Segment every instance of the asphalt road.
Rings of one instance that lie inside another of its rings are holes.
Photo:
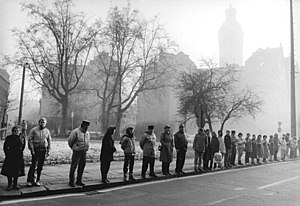
[[[144,183],[143,184],[131,185],[99,191],[95,191],[87,193],[69,194],[58,196],[36,198],[2,202],[0,205],[8,204],[24,206],[57,205],[71,206],[78,205],[90,206],[101,205],[122,206],[126,205],[135,206],[155,206],[162,205],[166,206],[185,205],[212,205],[233,206],[237,205],[250,206],[258,205],[275,206],[300,206],[300,161],[292,161],[290,162],[283,162],[239,169],[226,170],[214,173],[208,173],[200,175],[184,177]]]

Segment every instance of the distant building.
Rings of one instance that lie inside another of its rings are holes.
[[[226,19],[222,26],[221,27],[218,34],[219,48],[219,62],[220,66],[224,66],[227,64],[235,64],[241,66],[243,65],[243,35],[244,35],[240,24],[239,23],[236,19],[236,9],[232,8],[230,4],[230,8],[226,9],[225,15],[226,13]]]
[[[6,112],[8,104],[8,97],[9,93],[10,81],[9,79],[10,77],[6,70],[0,69],[0,123],[6,123],[7,119],[6,118]],[[5,126],[3,125],[1,125],[1,128]]]
[[[282,46],[275,48],[258,49],[245,63],[245,66],[239,68],[241,72],[241,81],[242,85],[249,87],[262,99],[263,103],[261,107],[261,111],[253,118],[248,116],[238,121],[229,121],[226,127],[246,133],[247,132],[259,134],[259,133],[266,134],[274,134],[278,128],[278,122],[282,122],[282,126],[283,132],[289,132],[290,126],[290,107],[289,64],[289,58],[284,58]]]

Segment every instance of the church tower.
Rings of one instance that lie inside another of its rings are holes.
[[[243,32],[240,25],[238,21],[236,21],[236,9],[232,8],[231,4],[230,6],[225,12],[226,16],[226,20],[225,21],[221,27],[218,34],[219,46],[219,62],[220,66],[224,66],[227,64],[236,64],[240,66],[244,65],[243,64]]]

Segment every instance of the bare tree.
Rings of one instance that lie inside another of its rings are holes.
[[[17,52],[15,58],[15,63],[20,65],[27,61],[30,65],[29,71],[32,79],[53,97],[61,106],[61,133],[65,135],[66,129],[65,124],[68,120],[69,96],[75,91],[86,68],[86,64],[88,59],[93,42],[100,31],[100,25],[97,20],[93,25],[89,26],[83,14],[72,11],[73,5],[72,0],[55,0],[52,5],[47,5],[44,0],[36,3],[26,3],[22,4],[23,10],[27,11],[29,16],[33,21],[24,31],[19,29],[12,29],[18,41]]]
[[[259,109],[262,102],[257,95],[248,88],[241,92],[236,92],[241,88],[238,76],[239,73],[233,65],[227,65],[226,67],[218,68],[216,64],[211,60],[202,60],[201,69],[196,70],[189,72],[183,72],[178,80],[179,84],[175,88],[180,105],[179,108],[179,112],[185,119],[187,121],[191,119],[196,119],[197,126],[202,128],[208,123],[210,130],[213,130],[213,123],[221,123],[221,131],[226,123],[229,119],[238,119],[244,116],[249,115],[255,116],[255,114]]]
[[[103,125],[106,126],[109,122],[109,116],[115,113],[116,117],[117,135],[119,134],[122,118],[124,114],[136,100],[139,93],[146,91],[155,90],[166,86],[164,79],[172,67],[169,62],[165,61],[165,53],[169,52],[173,46],[163,28],[158,22],[157,18],[150,20],[146,20],[141,16],[137,10],[132,10],[129,4],[127,7],[121,9],[117,7],[110,9],[107,18],[107,24],[105,25],[101,40],[96,46],[99,52],[99,69],[103,75],[102,80],[97,86],[98,90],[97,94],[102,102],[102,107],[101,114],[103,118]],[[106,52],[105,59],[102,54]]]

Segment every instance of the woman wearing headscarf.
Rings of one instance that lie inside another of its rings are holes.
[[[109,170],[111,161],[113,161],[113,154],[116,150],[115,146],[114,145],[113,135],[116,128],[117,127],[111,126],[110,126],[104,136],[102,142],[100,158],[100,168],[101,172],[102,182],[106,184],[109,182],[107,178],[107,174]]]
[[[5,154],[5,158],[1,172],[2,175],[7,176],[8,184],[8,185],[5,190],[18,189],[17,183],[19,175],[20,176],[25,176],[24,163],[23,155],[23,151],[25,147],[25,139],[24,135],[19,135],[20,131],[20,129],[17,125],[12,128],[12,135],[7,136],[4,143],[3,149]]]

